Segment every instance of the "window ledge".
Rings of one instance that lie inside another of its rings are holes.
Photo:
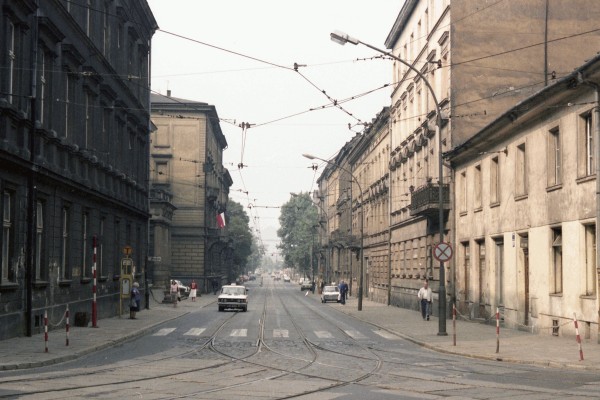
[[[475,213],[477,213],[483,211],[483,208],[480,206],[476,208],[472,211]]]
[[[557,190],[562,189],[562,183],[560,184],[558,184],[547,187],[546,190],[548,192],[556,191]]]
[[[595,294],[591,294],[593,295],[579,295],[580,299],[589,300],[596,300],[597,298]]]
[[[103,282],[108,281],[108,276],[101,276],[96,279],[100,282]]]
[[[590,175],[577,178],[576,181],[577,184],[585,183],[586,182],[595,180],[596,176],[597,175],[594,174]]]
[[[490,203],[489,207],[492,208],[498,207],[500,206],[500,202],[492,202],[494,203]]]
[[[45,288],[48,286],[48,282],[43,280],[37,280],[33,282],[33,287],[37,289],[40,289]]]
[[[563,297],[563,293],[550,293],[549,296],[552,297]]]
[[[459,216],[462,216],[460,217],[468,215],[468,211],[460,211]]]
[[[72,282],[72,280],[68,279],[60,279],[58,282],[59,286],[60,286],[64,287],[71,286]]]
[[[17,283],[11,282],[7,282],[5,283],[1,283],[0,286],[0,292],[5,291],[13,291],[19,288],[19,286]]]
[[[84,277],[80,278],[80,283],[85,284],[90,283],[92,280],[92,278],[87,277]]]
[[[519,201],[524,200],[528,198],[528,194],[523,194],[519,195],[515,195],[514,200],[515,201]]]

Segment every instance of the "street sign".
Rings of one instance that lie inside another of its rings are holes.
[[[150,256],[149,258],[148,256],[148,261],[156,262],[160,262],[162,261],[162,257],[158,256]]]
[[[453,254],[453,252],[452,248],[450,244],[446,242],[441,242],[435,246],[433,251],[433,255],[435,259],[441,262],[445,262],[451,259]]]
[[[130,246],[125,246],[123,249],[123,254],[126,256],[130,256],[132,253],[132,247]]]

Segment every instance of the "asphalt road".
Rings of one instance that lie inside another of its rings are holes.
[[[600,399],[600,377],[591,372],[540,368],[530,366],[494,363],[435,353],[337,311],[332,307],[307,298],[296,283],[275,282],[266,277],[262,287],[255,282],[249,284],[249,307],[247,312],[218,312],[217,307],[205,308],[159,326],[149,334],[67,363],[23,371],[12,371],[3,375],[1,398],[44,399],[84,398],[195,399],[424,399],[452,398],[463,399],[503,399],[511,397],[521,399]]]

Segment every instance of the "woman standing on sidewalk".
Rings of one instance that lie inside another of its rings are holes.
[[[177,305],[179,294],[179,287],[176,281],[172,279],[170,289],[171,300],[173,304],[174,307],[177,307]]]
[[[140,306],[141,296],[139,290],[139,284],[138,282],[134,282],[132,286],[131,296],[130,303],[130,319],[136,319],[136,312],[140,311]]]
[[[190,285],[190,296],[193,302],[195,301],[197,293],[197,283],[193,279]]]

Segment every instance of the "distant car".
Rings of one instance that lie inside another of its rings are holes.
[[[339,290],[338,286],[324,286],[321,296],[321,302],[324,303],[331,301],[339,302],[338,298],[339,294]]]
[[[290,277],[288,275],[284,275],[283,279],[285,283],[286,282],[290,282]]]
[[[223,311],[226,309],[240,309],[244,312],[247,312],[248,302],[247,288],[242,285],[224,285],[221,289],[221,293],[219,294],[217,302],[219,312]]]
[[[312,288],[312,282],[307,278],[300,282],[300,289],[301,291],[306,290],[311,290]]]
[[[181,298],[185,298],[189,297],[190,291],[190,290],[189,286],[185,285],[179,280],[175,280],[179,288],[179,293]]]

